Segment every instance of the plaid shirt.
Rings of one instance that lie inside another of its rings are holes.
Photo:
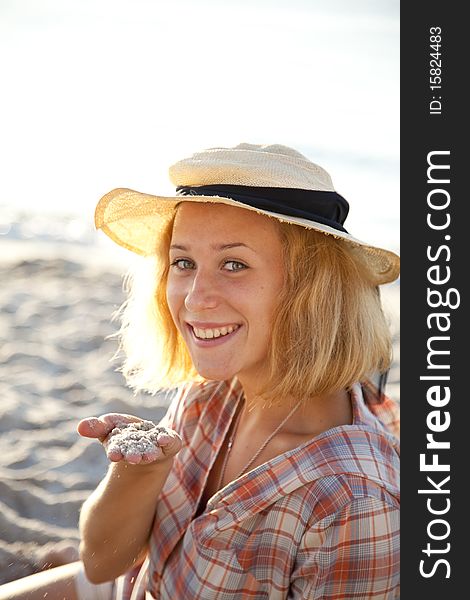
[[[378,404],[371,384],[355,385],[352,390],[353,424],[336,427],[305,443],[266,462],[227,485],[211,498],[204,513],[194,518],[208,475],[229,428],[241,388],[236,378],[231,381],[188,385],[176,395],[162,423],[178,432],[183,440],[183,449],[179,452],[157,503],[155,523],[150,542],[149,556],[142,566],[119,580],[118,597],[124,599],[194,600],[279,599],[300,600],[391,599],[399,598],[399,507],[398,412],[396,404],[388,398]]]

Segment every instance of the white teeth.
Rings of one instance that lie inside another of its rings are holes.
[[[201,339],[211,339],[220,337],[228,334],[232,332],[239,327],[238,325],[234,326],[225,326],[221,328],[211,329],[206,329],[192,328],[196,336]]]

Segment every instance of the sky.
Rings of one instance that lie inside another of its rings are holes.
[[[173,162],[204,148],[250,143],[279,143],[294,147],[329,171],[337,190],[352,204],[347,227],[357,238],[399,249],[399,2],[394,0],[293,0],[283,2],[272,0],[200,0],[0,0],[0,182],[0,206],[42,213],[73,213],[91,221],[96,200],[114,187],[127,187],[161,195],[173,192],[166,170]]]

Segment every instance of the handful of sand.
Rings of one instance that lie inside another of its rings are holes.
[[[156,426],[152,421],[143,421],[142,422],[130,423],[123,422],[114,428],[110,433],[108,437],[108,451],[113,453],[120,452],[124,458],[130,456],[154,454],[159,447],[157,440],[159,434],[165,432],[165,428]]]

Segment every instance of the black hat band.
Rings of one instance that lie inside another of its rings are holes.
[[[177,186],[176,191],[178,196],[215,196],[226,197],[243,203],[255,208],[288,216],[300,218],[326,225],[341,232],[348,233],[343,224],[349,212],[349,204],[342,196],[333,191],[321,191],[290,188],[257,187],[249,186],[225,185],[208,185],[206,186]]]

